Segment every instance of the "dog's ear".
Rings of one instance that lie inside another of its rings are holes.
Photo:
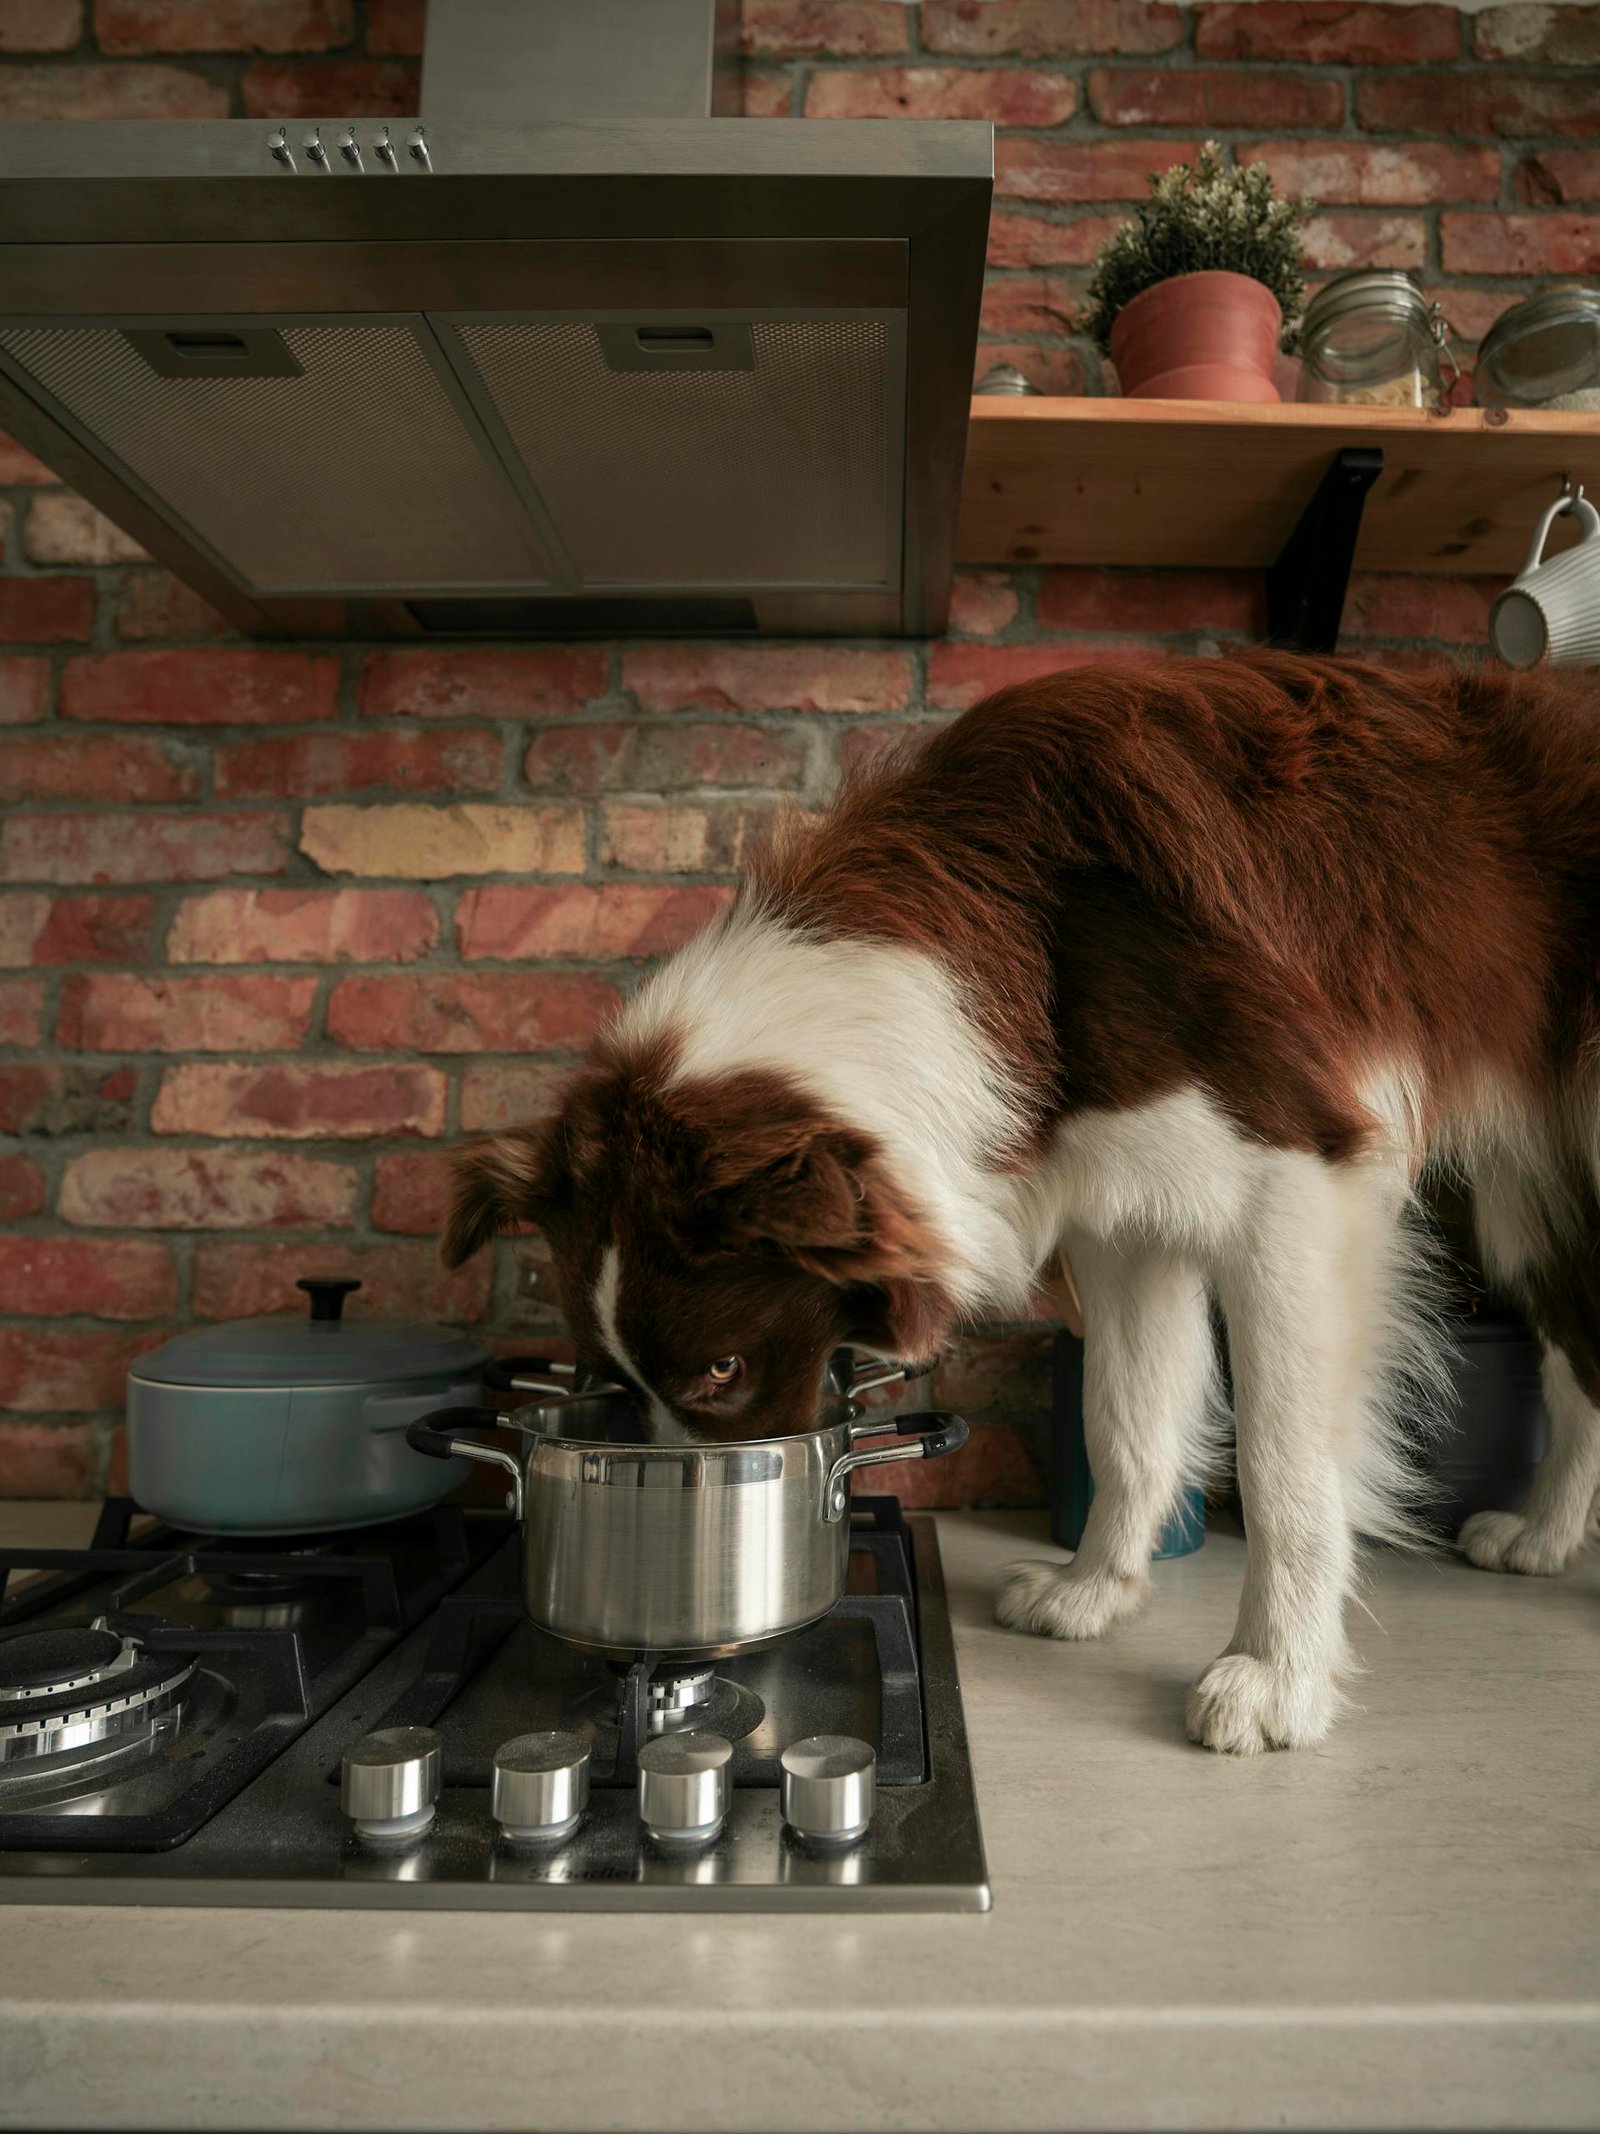
[[[938,1280],[890,1280],[863,1289],[850,1300],[854,1313],[848,1323],[847,1340],[857,1347],[906,1362],[926,1362],[938,1357],[948,1338],[957,1313],[954,1302]]]
[[[451,1209],[441,1244],[441,1258],[448,1268],[458,1267],[498,1234],[526,1223],[542,1227],[567,1196],[570,1183],[561,1120],[552,1117],[524,1128],[481,1138],[464,1146],[456,1155]]]
[[[934,1244],[925,1226],[894,1187],[868,1139],[837,1128],[777,1120],[723,1134],[707,1158],[705,1221],[700,1237],[712,1251],[767,1251],[781,1254],[838,1284],[915,1278],[931,1269]]]

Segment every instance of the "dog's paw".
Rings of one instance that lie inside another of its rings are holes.
[[[1070,1641],[1098,1638],[1120,1617],[1132,1611],[1143,1597],[1147,1580],[1123,1579],[1052,1562],[1030,1562],[1013,1565],[996,1599],[995,1616],[1002,1625]]]
[[[1517,1513],[1490,1511],[1473,1515],[1462,1525],[1457,1544],[1471,1562],[1482,1569],[1538,1576],[1555,1576],[1564,1570],[1576,1551],[1563,1547],[1553,1536]]]
[[[1309,1746],[1324,1738],[1331,1727],[1337,1700],[1332,1680],[1295,1674],[1244,1653],[1224,1654],[1208,1668],[1188,1695],[1186,1722],[1190,1740],[1222,1754],[1246,1755],[1274,1749]]]

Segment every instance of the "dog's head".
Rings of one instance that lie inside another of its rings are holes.
[[[933,1354],[951,1316],[932,1235],[891,1177],[871,1137],[826,1116],[782,1075],[758,1070],[676,1081],[662,1068],[602,1062],[579,1075],[554,1118],[471,1144],[462,1154],[442,1253],[456,1267],[502,1230],[535,1225],[551,1245],[561,1306],[585,1366],[630,1386],[645,1401],[656,1438],[726,1440],[793,1433],[814,1427],[829,1353],[845,1343],[912,1361]]]

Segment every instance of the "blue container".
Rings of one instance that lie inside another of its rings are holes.
[[[1084,1343],[1064,1330],[1055,1337],[1053,1360],[1051,1535],[1058,1545],[1075,1550],[1080,1544],[1094,1490],[1086,1446],[1083,1415]],[[1201,1547],[1205,1537],[1205,1493],[1197,1486],[1187,1488],[1160,1536],[1152,1560],[1159,1561],[1186,1555]]]

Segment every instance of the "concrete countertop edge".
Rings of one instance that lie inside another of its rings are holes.
[[[1600,1732],[1593,1704],[1600,1566],[1551,1582],[1492,1579],[1458,1564],[1377,1560],[1369,1595],[1388,1635],[1363,1639],[1371,1671],[1340,1735],[1314,1754],[1227,1764],[1187,1749],[1176,1730],[1184,1672],[1224,1642],[1242,1564],[1237,1538],[1215,1534],[1198,1556],[1160,1568],[1151,1610],[1097,1647],[1061,1647],[1000,1632],[987,1605],[1006,1561],[1049,1551],[1038,1516],[959,1514],[939,1518],[995,1896],[991,1915],[569,1915],[0,1907],[0,2127],[633,2129],[1078,2128],[1589,2128],[1600,2124],[1600,1823],[1591,1773]],[[0,1507],[0,1537],[75,1538],[83,1507]]]

